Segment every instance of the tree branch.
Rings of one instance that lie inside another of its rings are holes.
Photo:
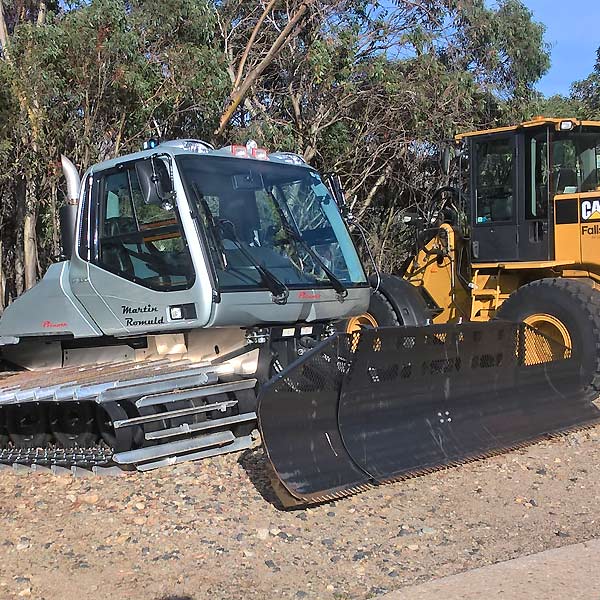
[[[309,7],[316,0],[304,0],[304,1],[279,35],[263,59],[254,69],[250,71],[246,77],[240,84],[237,90],[233,93],[231,102],[220,118],[220,123],[218,128],[215,132],[216,135],[221,135],[241,102],[250,88],[258,79],[279,53],[281,49],[291,36],[295,28],[303,18]]]
[[[239,85],[243,75],[243,70],[248,57],[259,31],[264,21],[278,0],[271,0],[262,13],[257,22],[246,45],[238,66],[237,74],[233,83],[233,91],[235,91]]]

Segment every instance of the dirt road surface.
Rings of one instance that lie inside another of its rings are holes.
[[[391,592],[383,596],[381,600],[475,600],[547,600],[551,599],[588,600],[597,600],[600,587],[600,575],[597,558],[600,551],[600,539],[555,548],[471,570]]]
[[[0,599],[29,598],[50,600],[123,599],[175,600],[303,598],[363,600],[411,585],[504,560],[600,536],[600,427],[536,445],[499,457],[372,490],[344,500],[306,510],[281,511],[266,479],[262,449],[149,473],[110,477],[77,478],[39,473],[0,470]]]

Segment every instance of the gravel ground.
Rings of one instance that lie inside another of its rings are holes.
[[[494,458],[368,491],[357,496],[307,510],[283,511],[271,493],[264,471],[264,456],[261,449],[146,474],[83,478],[7,470],[0,470],[0,599],[27,597],[48,600],[111,599],[177,600],[275,598],[366,599],[406,586],[511,558],[600,536],[600,522],[596,515],[600,491],[600,427]]]

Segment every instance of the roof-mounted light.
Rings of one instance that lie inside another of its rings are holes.
[[[156,148],[159,144],[159,141],[155,138],[151,138],[143,142],[142,150],[147,150]]]
[[[202,140],[194,139],[181,139],[177,140],[172,140],[164,142],[160,145],[178,148],[188,151],[198,153],[207,153],[215,148],[209,143]]]
[[[266,149],[262,148],[256,148],[252,150],[252,157],[259,160],[268,160],[269,156],[268,157],[268,152]]]
[[[560,131],[569,131],[573,129],[575,125],[574,121],[568,120],[561,120],[559,126]]]
[[[246,146],[247,151],[249,156],[256,159],[261,160],[268,160],[268,152],[266,149],[258,147],[257,141],[251,139],[247,141]]]
[[[235,145],[231,145],[231,153],[236,157],[243,158],[247,158],[248,154],[247,147],[242,145],[238,145],[234,144]]]
[[[299,165],[306,165],[307,163],[304,158],[297,154],[290,152],[275,152],[270,155],[270,158],[279,160],[288,164]]]
[[[260,160],[268,160],[269,156],[267,150],[263,148],[259,148],[256,142],[250,139],[245,145],[237,145],[235,144],[230,146],[231,152],[235,157],[242,158],[254,158]]]

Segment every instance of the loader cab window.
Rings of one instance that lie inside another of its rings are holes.
[[[194,281],[194,272],[189,251],[185,242],[176,211],[169,211],[155,205],[145,205],[135,169],[131,167],[106,173],[100,180],[98,209],[98,244],[96,261],[99,266],[121,277],[152,289],[166,291],[190,288]]]
[[[550,178],[547,132],[544,131],[528,138],[526,142],[526,191],[525,212],[525,218],[528,220],[535,220],[546,219],[548,215],[548,194]]]
[[[512,137],[505,137],[475,142],[476,168],[475,177],[476,223],[481,224],[493,222],[511,222],[514,216],[513,176],[514,154],[514,142]]]
[[[553,188],[556,194],[569,194],[591,192],[600,189],[600,133],[561,132],[555,135],[553,146]]]

